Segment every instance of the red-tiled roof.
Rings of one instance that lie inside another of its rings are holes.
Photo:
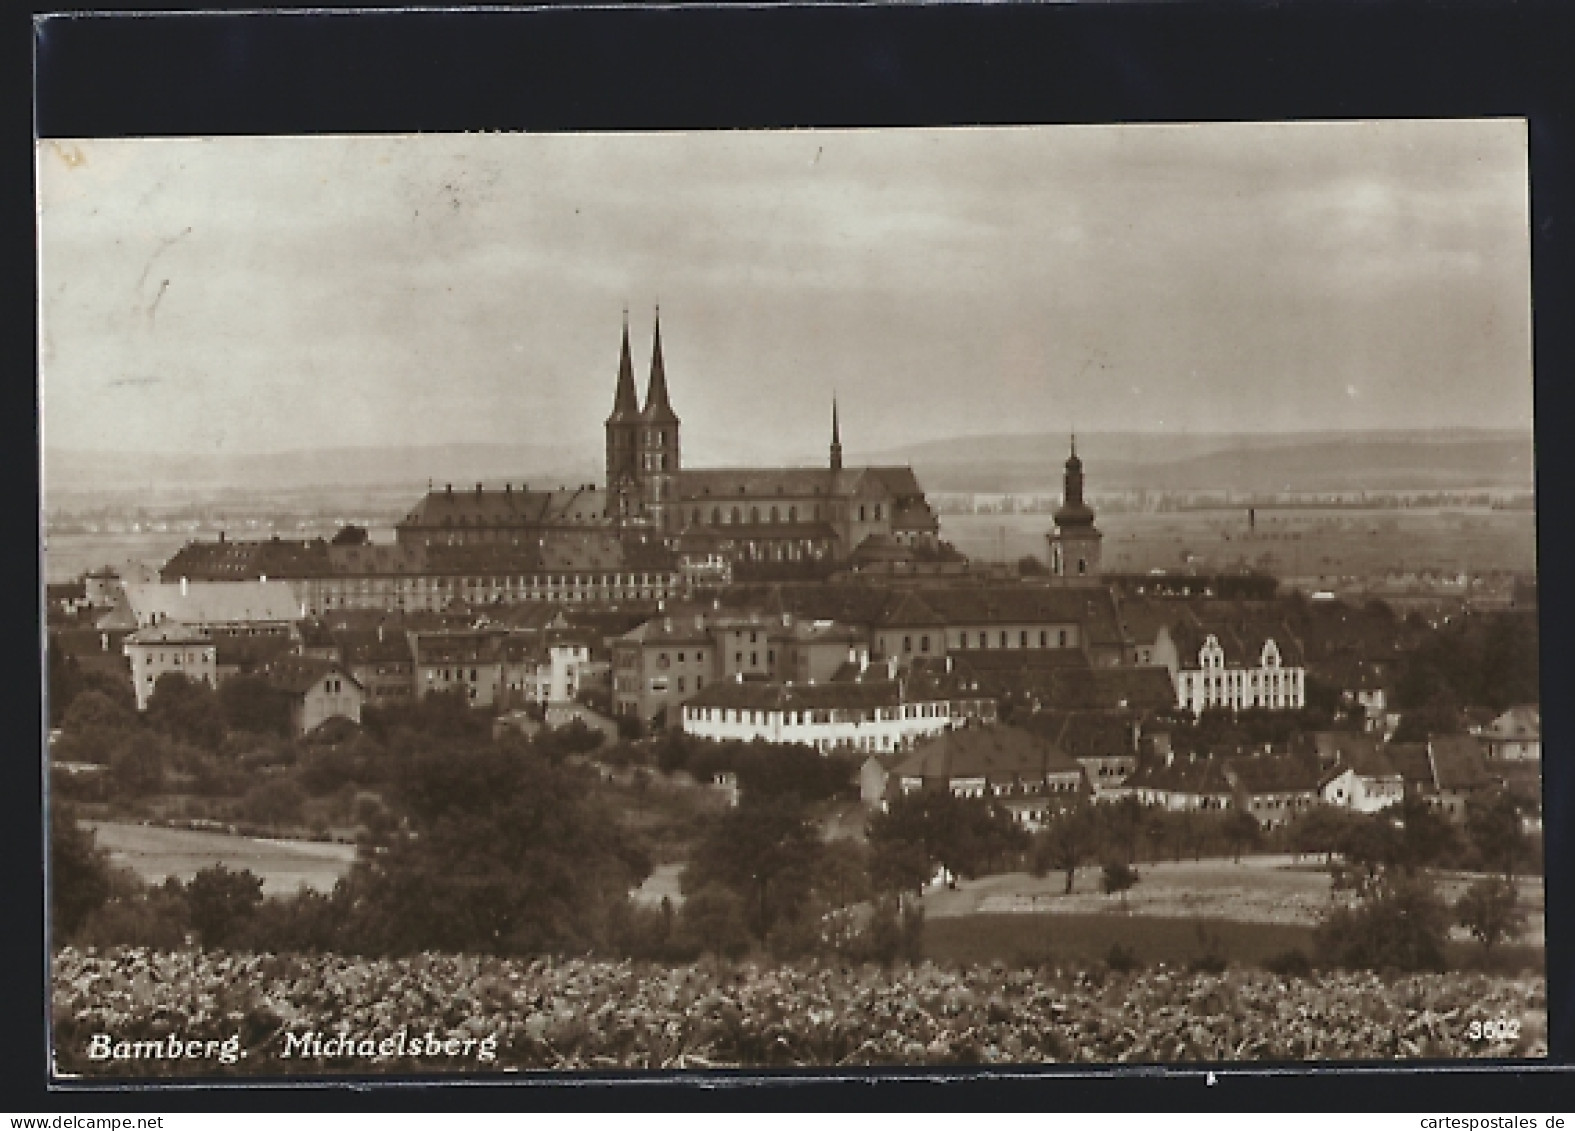
[[[1316,759],[1295,755],[1260,755],[1230,759],[1223,768],[1228,778],[1232,778],[1247,794],[1265,794],[1298,792],[1311,793],[1318,789],[1319,777]]]
[[[757,710],[793,710],[895,706],[904,701],[898,682],[889,680],[823,683],[819,684],[742,681],[721,681],[710,683],[688,701],[688,706],[715,708],[739,708]]]
[[[337,674],[357,688],[361,686],[354,676],[335,662],[309,657],[288,655],[278,657],[270,663],[267,673],[268,683],[278,690],[294,695],[303,695],[325,677]]]
[[[1428,738],[1428,750],[1433,768],[1434,781],[1440,790],[1470,790],[1488,786],[1492,780],[1487,773],[1480,742],[1475,736],[1437,736]]]
[[[918,777],[943,781],[982,777],[992,784],[1042,780],[1049,774],[1081,774],[1081,766],[1049,740],[1016,727],[983,726],[952,729],[917,742],[912,750],[892,767],[892,772],[899,777]]]

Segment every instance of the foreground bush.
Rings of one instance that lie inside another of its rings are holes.
[[[1306,979],[1232,970],[1222,975],[1154,971],[1090,976],[988,967],[951,970],[929,965],[895,967],[655,965],[590,961],[431,955],[385,960],[130,950],[97,956],[67,948],[54,955],[53,1009],[57,1072],[108,1076],[372,1074],[398,1072],[1004,1063],[1372,1059],[1547,1055],[1545,981],[1471,974],[1413,975],[1388,982],[1371,974],[1337,973]],[[287,1036],[342,1033],[380,1040],[406,1033],[491,1042],[492,1057],[282,1057]],[[233,1041],[234,1059],[93,1061],[86,1055],[99,1033],[118,1041]],[[1490,1038],[1470,1038],[1471,1021],[1480,1019]],[[1490,1021],[1515,1020],[1514,1034]]]

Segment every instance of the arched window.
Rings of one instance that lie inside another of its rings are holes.
[[[760,520],[759,509],[758,507],[752,507],[750,510],[750,520],[751,524],[758,524]]]
[[[733,507],[731,511],[731,523],[735,525],[741,523],[741,514],[738,507]]]
[[[701,512],[699,508],[694,508],[691,521],[693,525],[699,525],[701,522]]]
[[[779,515],[778,509],[775,505],[770,508],[770,513],[769,517],[772,524],[778,523]]]
[[[796,507],[791,505],[788,509],[788,522],[793,523],[797,521],[796,512]]]
[[[719,508],[713,507],[711,514],[711,524],[714,526],[720,525],[721,521],[721,513]]]

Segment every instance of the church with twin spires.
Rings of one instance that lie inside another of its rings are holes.
[[[590,484],[546,490],[517,487],[431,490],[395,527],[400,544],[414,546],[489,544],[544,551],[560,548],[604,546],[603,556],[614,556],[613,545],[677,551],[688,557],[739,562],[849,562],[858,567],[877,567],[946,554],[938,539],[939,523],[911,467],[906,465],[844,466],[838,405],[831,403],[829,458],[822,466],[697,468],[684,466],[680,417],[672,406],[657,310],[643,406],[638,395],[626,312],[610,415],[605,420],[605,490]],[[1083,496],[1083,474],[1074,444],[1066,466],[1063,505],[1055,512],[1048,553],[1053,584],[1097,584],[1101,536]]]
[[[644,405],[637,400],[628,324],[625,318],[612,410],[606,421],[606,519],[622,529],[646,532],[678,550],[720,553],[732,559],[766,561],[845,560],[857,554],[877,558],[935,550],[938,543],[938,522],[910,466],[844,467],[837,405],[831,405],[831,442],[825,467],[688,468],[682,463],[681,422],[670,401],[658,310]]]

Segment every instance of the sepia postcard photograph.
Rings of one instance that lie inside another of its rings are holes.
[[[1502,118],[794,130],[48,138],[37,143],[50,1046],[56,1081],[262,1080],[810,1070],[1536,1061],[1548,1056],[1527,122]]]

